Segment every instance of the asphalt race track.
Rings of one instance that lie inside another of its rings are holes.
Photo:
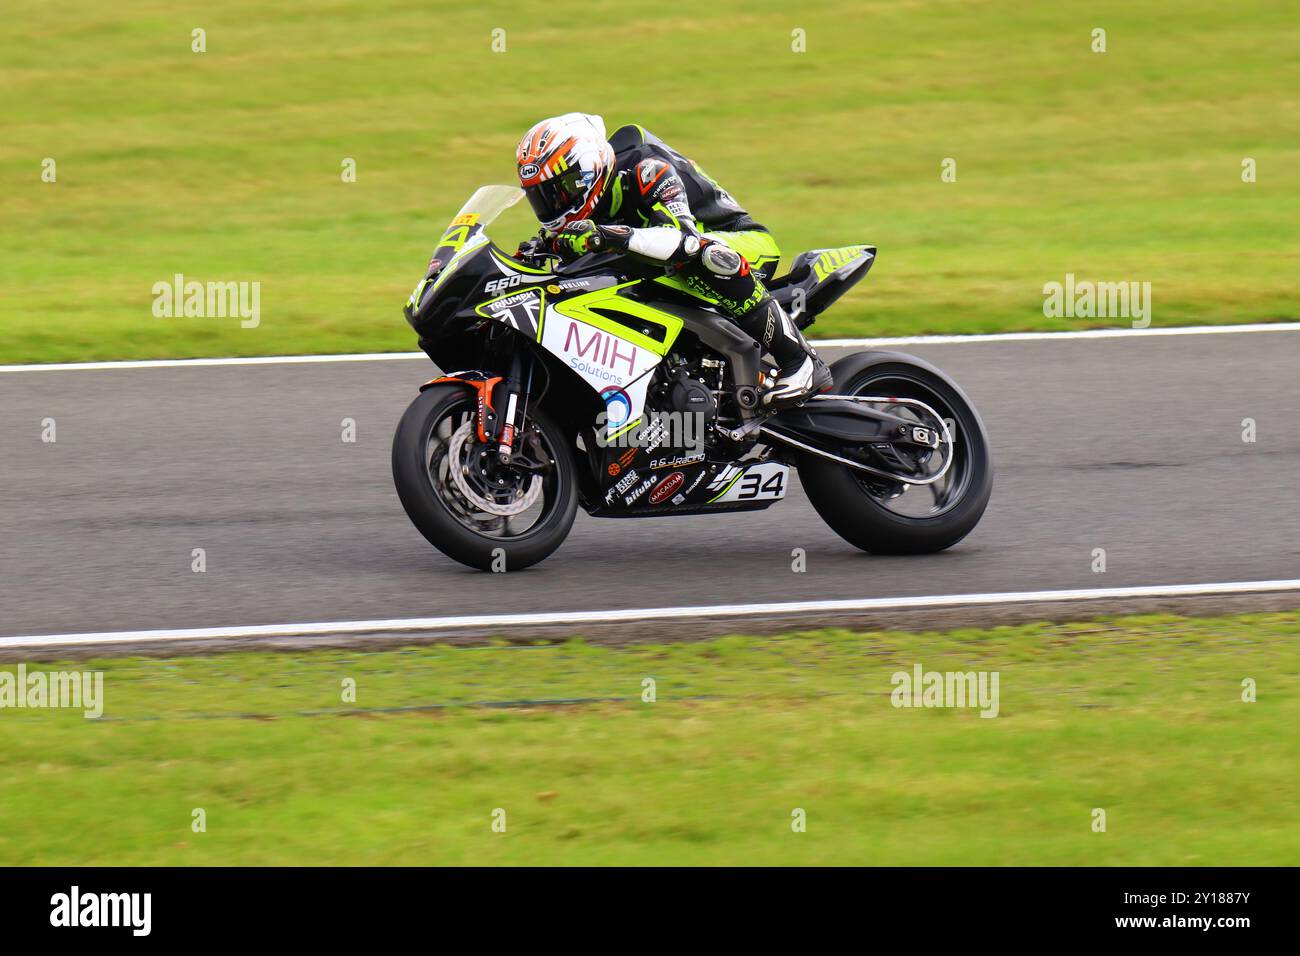
[[[820,522],[796,484],[789,499],[764,512],[667,520],[596,520],[581,513],[567,543],[549,561],[523,572],[499,576],[467,570],[429,547],[409,523],[392,488],[388,459],[394,424],[432,367],[418,360],[0,373],[0,583],[0,635],[14,635],[526,612],[1292,579],[1300,577],[1300,331],[1034,341],[992,341],[905,347],[953,374],[981,411],[993,443],[997,481],[989,510],[974,534],[944,555],[878,559],[851,548]],[[792,548],[806,549],[807,573],[791,572]],[[344,418],[356,420],[357,442],[340,440]],[[190,570],[194,548],[206,551],[206,573]],[[55,419],[57,441],[41,441],[44,419]],[[1243,442],[1243,418],[1256,421],[1257,441]],[[1106,572],[1092,571],[1096,547],[1106,549]]]

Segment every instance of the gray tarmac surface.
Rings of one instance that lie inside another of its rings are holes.
[[[567,543],[545,563],[523,572],[497,576],[464,569],[431,548],[408,522],[392,487],[388,458],[394,424],[432,367],[418,361],[0,373],[0,635],[851,598],[1300,578],[1300,332],[1254,333],[913,346],[900,349],[931,360],[957,379],[980,409],[993,442],[997,484],[982,525],[950,552],[927,557],[881,558],[857,552],[820,521],[796,484],[787,500],[764,512],[665,520],[578,520]],[[791,572],[791,549],[807,551],[807,573]],[[357,421],[357,443],[341,441],[343,418]],[[42,419],[56,420],[57,442],[41,442]],[[190,571],[194,548],[206,550],[207,573]],[[1092,572],[1094,548],[1106,549],[1107,572]],[[1246,417],[1256,420],[1257,441],[1241,440]]]

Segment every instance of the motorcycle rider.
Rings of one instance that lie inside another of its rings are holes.
[[[776,407],[795,404],[833,384],[829,369],[803,337],[791,319],[762,284],[775,274],[780,252],[772,236],[698,166],[638,125],[622,126],[607,141],[601,116],[574,112],[543,120],[532,127],[519,143],[517,157],[519,180],[542,227],[541,236],[520,248],[541,244],[561,255],[576,256],[595,248],[617,250],[658,261],[692,293],[712,301],[773,356],[778,368],[775,381],[763,394],[764,403]]]

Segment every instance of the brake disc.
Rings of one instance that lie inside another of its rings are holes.
[[[471,487],[467,475],[468,469],[474,466],[468,460],[473,451],[474,444],[471,440],[475,422],[471,419],[463,423],[452,436],[448,444],[448,469],[453,483],[462,496],[477,509],[496,516],[509,517],[525,511],[537,501],[542,489],[542,479],[536,475],[530,475],[525,486],[512,500],[504,503],[487,498]]]

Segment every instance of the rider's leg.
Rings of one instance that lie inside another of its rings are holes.
[[[678,268],[677,275],[694,291],[712,299],[771,354],[779,368],[775,385],[764,393],[764,401],[770,404],[786,404],[799,401],[832,385],[829,370],[804,339],[792,320],[768,293],[749,257],[738,251],[737,247],[752,255],[764,274],[771,277],[781,254],[770,234],[755,230],[740,233],[708,233],[703,236],[700,250]]]
[[[777,273],[781,256],[781,251],[773,235],[762,228],[735,232],[706,232],[703,237],[710,240],[722,242],[745,258],[752,273],[759,282],[768,283]]]

